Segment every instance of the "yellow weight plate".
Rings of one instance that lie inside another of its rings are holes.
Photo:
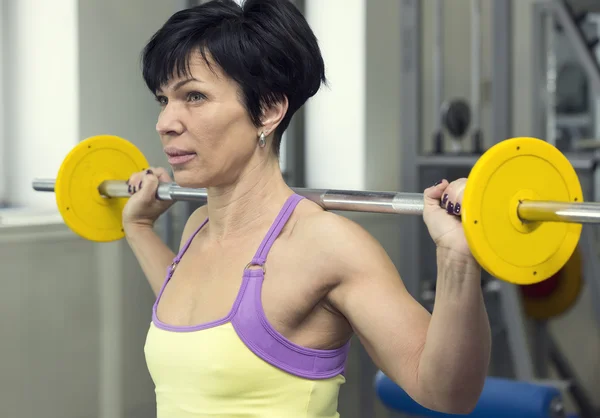
[[[462,201],[462,223],[467,241],[475,258],[485,270],[495,277],[516,284],[526,284],[537,283],[552,276],[564,266],[575,250],[581,233],[581,225],[555,222],[522,223],[516,213],[519,199],[583,202],[582,190],[576,173],[569,161],[557,148],[539,139],[523,137],[505,140],[495,145],[482,155],[470,172]]]
[[[120,180],[125,181],[135,172],[141,171],[149,167],[148,163],[143,154],[131,143],[119,137],[107,135],[102,135],[88,138],[82,141],[72,149],[63,162],[56,178],[55,186],[56,202],[63,219],[69,228],[84,239],[100,242],[114,241],[124,237],[124,232],[122,226],[122,213],[128,198],[104,198],[98,191],[98,186],[105,180]]]
[[[547,320],[551,318],[556,317],[568,311],[576,303],[581,292],[583,283],[582,270],[582,261],[580,253],[577,248],[567,263],[557,274],[557,286],[549,295],[542,297],[531,297],[523,296],[524,311],[527,316],[539,320]]]

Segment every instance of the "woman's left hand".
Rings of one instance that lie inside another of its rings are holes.
[[[461,178],[450,183],[446,179],[438,184],[424,190],[424,210],[423,217],[430,235],[438,248],[444,248],[450,250],[450,253],[454,253],[458,256],[471,256],[471,252],[464,234],[461,219],[461,215],[462,199],[467,179]]]

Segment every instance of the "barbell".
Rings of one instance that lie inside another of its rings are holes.
[[[534,138],[522,137],[508,139],[493,146],[480,157],[470,171],[462,202],[462,225],[471,251],[480,265],[494,277],[513,283],[523,285],[541,282],[555,274],[567,263],[578,243],[583,223],[600,223],[600,203],[584,203],[582,191],[577,174],[568,160],[558,149],[544,141]],[[149,165],[141,151],[125,139],[109,135],[100,135],[83,140],[71,150],[62,163],[55,179],[34,179],[33,188],[38,191],[55,192],[58,209],[68,227],[84,239],[101,242],[123,239],[122,212],[129,195],[126,181],[132,173],[146,169]],[[326,210],[422,215],[424,208],[424,198],[422,193],[411,193],[294,188],[295,192],[318,204]],[[160,183],[156,196],[163,200],[206,202],[207,190],[181,187],[172,183]]]

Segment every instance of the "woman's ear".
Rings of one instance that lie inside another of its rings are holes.
[[[261,130],[270,133],[274,132],[281,122],[287,113],[289,105],[287,97],[283,96],[282,100],[275,103],[268,107],[265,107],[263,111],[263,115],[261,119],[262,123]]]

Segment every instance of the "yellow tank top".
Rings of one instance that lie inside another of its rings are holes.
[[[242,282],[238,294],[228,315],[220,320],[189,327],[172,326],[161,322],[156,313],[160,298],[175,268],[196,235],[208,221],[208,218],[190,238],[169,267],[166,279],[153,306],[153,315],[146,341],[145,352],[148,368],[155,385],[158,418],[215,418],[338,418],[337,406],[340,386],[345,382],[344,371],[350,343],[333,350],[317,350],[298,346],[279,334],[269,323],[263,311],[260,295],[265,275],[265,269],[244,269]],[[249,265],[264,266],[270,248],[302,197],[294,194],[286,202]]]

